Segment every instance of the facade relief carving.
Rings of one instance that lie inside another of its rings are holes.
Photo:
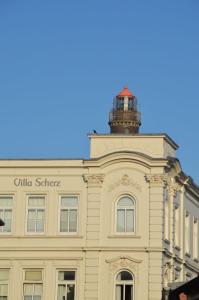
[[[117,188],[117,187],[121,185],[124,186],[132,187],[139,191],[140,193],[142,190],[142,189],[141,185],[140,185],[130,177],[126,174],[124,174],[119,180],[109,186],[108,191],[110,192]]]
[[[151,185],[164,186],[166,186],[167,182],[167,180],[168,176],[165,174],[146,174],[145,177],[146,181]]]
[[[174,179],[172,178],[168,178],[167,182],[167,186],[166,188],[168,195],[170,195],[174,197],[176,197],[178,192],[182,191],[182,186],[180,184],[176,183]]]
[[[103,174],[83,174],[83,178],[84,182],[85,182],[89,185],[102,185],[104,180],[105,175]]]
[[[141,260],[137,260],[127,256],[122,256],[114,259],[108,260],[105,261],[108,263],[109,263],[110,272],[113,273],[114,273],[122,269],[127,269],[131,271],[135,275],[137,275],[138,269],[138,264],[141,263]]]

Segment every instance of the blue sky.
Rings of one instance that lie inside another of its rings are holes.
[[[167,132],[179,145],[178,157],[181,161],[183,169],[199,184],[199,90],[199,0],[141,0],[137,1],[133,0],[86,0],[82,1],[70,0],[0,0],[0,7],[0,158],[89,158],[89,142],[86,134],[94,129],[101,133],[109,133],[108,120],[108,113],[111,108],[113,98],[126,83],[137,97],[142,115],[141,133]]]

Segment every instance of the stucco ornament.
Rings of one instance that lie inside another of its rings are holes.
[[[164,286],[167,286],[170,281],[171,270],[172,268],[172,263],[170,262],[166,262],[164,266],[163,267],[164,284]]]
[[[124,174],[119,180],[109,186],[108,191],[110,192],[117,188],[117,187],[121,185],[124,186],[129,186],[134,188],[140,192],[142,191],[141,185],[139,185],[136,181],[131,178],[126,174]]]
[[[102,184],[104,180],[105,175],[103,174],[83,174],[83,178],[84,182],[86,182],[88,184],[98,185],[102,185]]]
[[[166,174],[146,174],[145,177],[146,181],[151,185],[161,185],[166,186],[168,177]]]
[[[180,190],[181,192],[182,186],[180,184],[176,183],[174,179],[172,178],[168,178],[167,183],[167,191],[169,195],[173,195],[175,197]]]
[[[105,261],[108,263],[109,263],[110,272],[113,273],[114,273],[122,269],[127,269],[131,271],[133,272],[131,273],[137,274],[138,272],[138,264],[141,263],[141,260],[139,260],[132,258],[128,256],[121,256],[113,259],[107,260]]]

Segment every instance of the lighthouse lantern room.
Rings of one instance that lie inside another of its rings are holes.
[[[137,106],[137,99],[129,90],[127,86],[125,86],[121,92],[114,98],[113,103],[113,107],[109,115],[109,124],[111,132],[111,133],[122,134],[135,134],[139,132],[139,128],[141,124],[141,115],[139,111],[138,113]]]

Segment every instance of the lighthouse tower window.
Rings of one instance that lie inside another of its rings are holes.
[[[117,99],[117,109],[119,110],[123,110],[124,108],[124,100],[122,97],[121,99]]]

